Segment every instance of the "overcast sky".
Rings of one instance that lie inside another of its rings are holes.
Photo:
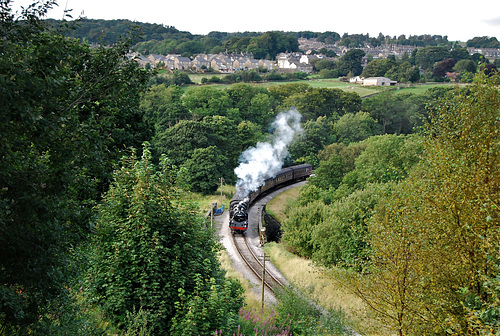
[[[340,34],[369,34],[375,38],[380,32],[386,35],[421,35],[426,34],[447,36],[450,41],[466,41],[476,36],[493,36],[500,40],[500,0],[467,1],[433,0],[423,0],[410,2],[398,0],[345,0],[341,1],[325,0],[304,1],[224,0],[84,0],[58,0],[59,7],[49,12],[49,17],[61,19],[64,8],[72,9],[72,17],[84,16],[90,19],[128,19],[142,22],[162,24],[195,34],[206,34],[212,31],[231,32],[242,32],[246,31],[261,32],[274,30],[287,31],[312,31],[317,32],[334,31]],[[31,0],[14,0],[15,7],[30,4]]]

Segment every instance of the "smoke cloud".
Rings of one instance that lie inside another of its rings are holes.
[[[236,185],[237,188],[241,188],[248,192],[256,190],[267,178],[274,177],[277,173],[282,168],[284,160],[288,154],[287,148],[297,133],[302,132],[302,128],[300,124],[301,116],[299,112],[295,109],[290,109],[289,111],[281,112],[272,124],[273,132],[268,142],[259,142],[255,147],[251,147],[242,153],[239,160],[240,162],[239,166],[234,170],[238,178]]]

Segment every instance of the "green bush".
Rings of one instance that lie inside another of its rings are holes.
[[[146,145],[141,160],[137,160],[134,154],[123,159],[122,168],[115,172],[115,179],[102,204],[97,207],[98,216],[93,244],[94,249],[90,260],[91,268],[88,277],[88,284],[96,302],[102,306],[110,320],[124,328],[128,328],[127,314],[134,313],[137,307],[141,307],[148,316],[149,325],[155,334],[169,333],[173,317],[178,324],[180,316],[188,314],[176,302],[191,300],[192,295],[211,298],[210,294],[200,296],[199,292],[208,290],[200,285],[209,280],[209,289],[216,287],[225,288],[226,282],[216,256],[218,246],[211,231],[204,227],[202,219],[193,205],[182,200],[181,191],[177,184],[180,172],[175,166],[169,165],[166,158],[162,157],[158,168],[151,163],[151,153]],[[237,285],[232,284],[227,292],[231,293],[232,303],[230,307],[226,306],[215,314],[208,316],[206,322],[215,327],[219,323],[226,325],[225,320],[237,312],[241,303],[240,294],[237,289]],[[204,308],[210,310],[219,309],[209,304],[218,304],[217,300],[208,300]]]

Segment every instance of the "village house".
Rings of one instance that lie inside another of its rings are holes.
[[[216,55],[211,61],[211,67],[216,71],[227,73],[231,73],[234,72],[233,64],[233,60],[230,58],[224,55]]]
[[[257,60],[253,58],[248,58],[245,63],[245,66],[247,70],[257,70],[259,68],[259,64],[258,60]]]
[[[150,63],[153,67],[157,68],[158,67],[163,67],[166,65],[167,61],[167,57],[163,55],[155,54],[151,54],[147,57],[150,61]]]
[[[209,60],[207,55],[203,54],[198,54],[191,62],[191,69],[196,72],[200,72],[206,69],[210,68],[211,64],[210,60]]]
[[[173,69],[182,70],[187,70],[191,68],[191,59],[187,57],[185,57],[178,55],[168,55],[167,58],[173,61]]]
[[[241,58],[236,58],[233,62],[233,67],[234,71],[247,70],[246,67],[246,63],[248,60],[248,58],[246,57],[239,57]]]
[[[277,61],[278,67],[281,72],[301,72],[312,73],[314,67],[310,64],[302,63],[300,61],[301,54],[280,53],[277,57]]]
[[[266,71],[272,71],[277,68],[276,63],[272,61],[268,60],[266,60],[262,59],[258,61],[258,65],[260,69],[261,68],[268,70]]]
[[[140,55],[136,56],[134,58],[142,67],[146,67],[148,63],[150,66],[151,64],[151,60],[147,57]]]
[[[304,54],[306,55],[302,55],[299,60],[300,63],[309,64],[310,64],[311,61],[315,59],[322,59],[325,57],[322,55],[316,55]]]
[[[471,56],[472,54],[479,53],[483,55],[483,56],[491,61],[492,61],[497,58],[500,58],[500,49],[496,48],[478,48],[468,47],[467,50]]]

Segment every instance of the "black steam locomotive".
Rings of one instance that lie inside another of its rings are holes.
[[[263,184],[256,190],[246,194],[242,189],[238,188],[230,202],[229,225],[232,233],[245,233],[248,227],[248,210],[251,204],[259,197],[273,190],[278,189],[284,185],[296,182],[300,180],[304,180],[312,174],[312,166],[309,164],[303,164],[286,168],[279,171],[275,177],[266,179]]]

